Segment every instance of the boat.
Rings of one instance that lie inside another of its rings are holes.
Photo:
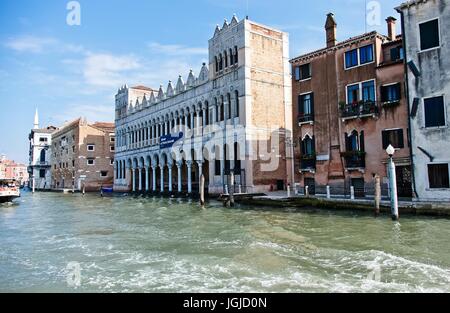
[[[113,187],[101,187],[101,193],[113,193]]]
[[[11,179],[0,179],[0,203],[12,202],[14,199],[20,197],[20,190],[17,186],[16,181]]]

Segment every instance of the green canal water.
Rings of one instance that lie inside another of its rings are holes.
[[[48,193],[24,194],[14,205],[0,205],[0,292],[450,292],[450,219],[403,217],[399,223],[392,222],[388,216],[376,219],[371,216],[353,212],[341,213],[322,211],[299,212],[293,209],[243,208],[226,209],[216,202],[210,202],[204,210],[189,200],[125,197],[103,198],[96,195],[68,195]],[[73,264],[81,275],[74,276]]]

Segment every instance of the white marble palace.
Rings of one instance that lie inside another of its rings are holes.
[[[239,21],[235,15],[229,24],[226,20],[222,27],[217,26],[213,37],[209,41],[209,66],[204,63],[197,77],[191,69],[185,83],[181,75],[175,85],[170,81],[167,87],[156,90],[143,86],[130,87],[126,85],[120,88],[115,98],[116,120],[115,191],[122,191],[170,193],[197,193],[201,176],[205,177],[207,193],[214,194],[224,193],[229,187],[229,176],[233,172],[235,176],[235,192],[260,192],[285,188],[293,179],[291,127],[292,121],[291,84],[289,61],[288,34],[246,19]]]

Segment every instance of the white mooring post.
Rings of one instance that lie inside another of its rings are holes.
[[[327,199],[331,199],[331,190],[330,186],[327,185],[326,187]]]
[[[33,176],[32,183],[32,193],[35,193],[35,179]]]
[[[225,185],[225,195],[229,195],[228,185]]]
[[[350,188],[350,192],[351,200],[355,200],[355,191],[354,186],[351,186]]]
[[[391,207],[392,219],[395,221],[399,219],[398,202],[397,192],[396,175],[396,169],[395,164],[393,161],[392,157],[390,158],[389,167],[389,173],[390,187],[391,193],[390,191],[391,199]]]
[[[308,197],[309,197],[309,186],[305,186],[305,196]]]
[[[290,184],[288,184],[287,189],[287,197],[290,198],[291,196],[291,188]]]
[[[239,184],[238,189],[239,194],[242,194],[242,185]]]

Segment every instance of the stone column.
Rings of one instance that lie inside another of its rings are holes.
[[[169,187],[169,191],[171,194],[173,190],[172,185],[172,168],[173,164],[171,163],[169,163],[168,166],[168,179]]]
[[[153,192],[156,192],[156,186],[157,188],[156,179],[157,179],[156,174],[156,168],[157,168],[156,166],[152,166],[153,183],[152,188]]]
[[[160,178],[161,182],[159,183],[161,183],[160,190],[162,194],[164,191],[164,165],[160,165],[160,173],[161,171],[160,175],[161,173]]]
[[[150,166],[146,166],[146,186],[145,191],[148,192],[149,190],[149,176]]]
[[[182,191],[182,170],[181,172],[182,167],[182,163],[177,163],[178,177],[177,175],[178,183],[178,192],[181,193]]]
[[[187,161],[188,177],[188,192],[189,194],[192,193],[192,161]]]
[[[139,191],[142,191],[142,168],[139,167],[138,169],[139,181]]]
[[[208,126],[206,124],[206,114],[209,114],[208,109],[209,108],[204,108],[202,112],[203,112],[202,119],[203,117],[202,126],[204,127]],[[203,131],[202,132],[203,134]]]
[[[135,192],[136,190],[136,182],[135,175],[136,177],[136,172],[135,168],[132,168],[132,191]]]

